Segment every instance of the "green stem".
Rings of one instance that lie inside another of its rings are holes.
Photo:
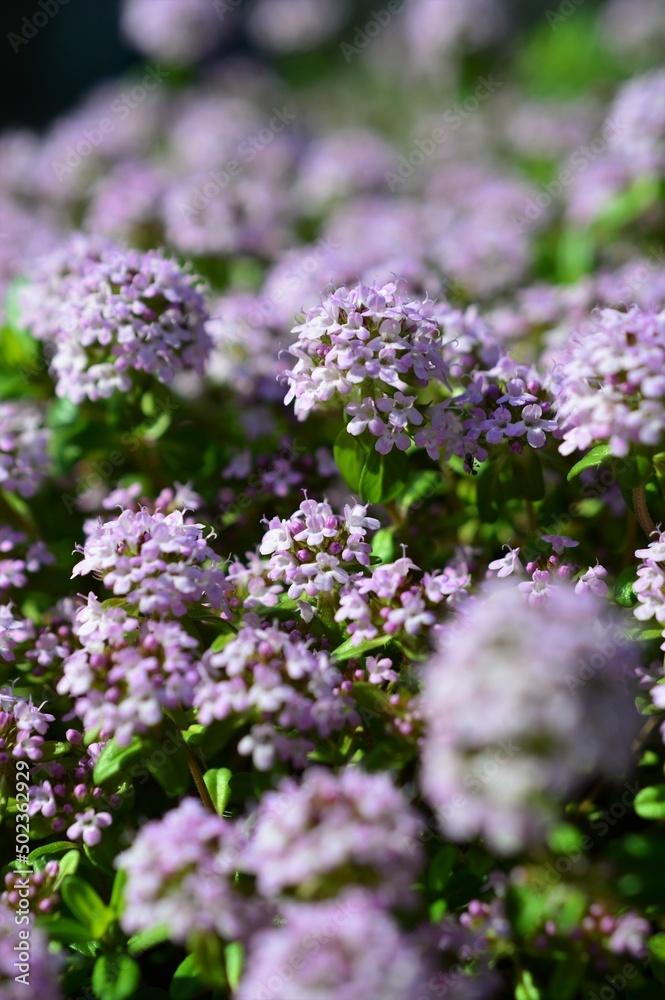
[[[400,529],[404,526],[404,518],[395,501],[390,501],[383,504],[394,526]]]
[[[203,805],[211,812],[216,813],[215,807],[209,792],[205,784],[199,764],[191,748],[185,741],[185,744],[189,769],[194,781]]]
[[[656,527],[652,519],[647,506],[645,489],[643,485],[632,490],[632,499],[634,512],[640,526],[648,538],[656,531]]]

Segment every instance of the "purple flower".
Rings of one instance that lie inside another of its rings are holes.
[[[603,597],[608,591],[608,587],[604,580],[607,575],[607,570],[599,564],[590,568],[580,576],[575,586],[575,593],[579,594],[588,590],[598,597]]]
[[[514,572],[522,572],[522,566],[519,557],[520,548],[511,549],[509,545],[503,545],[507,550],[506,555],[489,563],[488,570],[493,573],[495,572],[498,578],[502,578],[510,575]]]
[[[74,568],[72,576],[83,576],[93,572],[115,595],[125,596],[129,604],[136,604],[145,615],[166,614],[181,616],[186,613],[186,604],[200,602],[205,598],[214,608],[221,608],[226,599],[227,587],[224,575],[218,567],[220,559],[207,543],[203,535],[203,525],[188,523],[181,512],[176,510],[166,515],[158,511],[152,515],[144,508],[137,512],[126,510],[113,520],[93,523],[82,550],[83,558]]]
[[[42,748],[49,723],[53,722],[55,717],[42,711],[43,706],[37,707],[31,700],[15,696],[9,687],[2,687],[0,691],[0,758],[5,764],[11,755],[16,759],[26,759],[33,762],[42,758]]]
[[[22,619],[15,617],[12,603],[9,604],[0,604],[0,657],[6,661],[12,661],[15,657],[15,647],[32,638],[34,634],[34,625],[29,619]]]
[[[198,642],[175,622],[144,620],[140,625],[120,608],[105,608],[90,594],[88,601],[78,612],[75,631],[84,648],[74,651],[64,662],[63,675],[57,686],[58,694],[68,694],[75,699],[75,711],[89,731],[99,730],[115,737],[120,745],[127,745],[133,736],[156,726],[162,721],[165,711],[191,707],[199,674],[194,657]]]
[[[413,429],[423,424],[424,417],[415,406],[417,396],[403,392],[409,388],[416,389],[433,381],[446,384],[448,368],[443,356],[444,336],[434,316],[433,302],[408,299],[404,283],[383,285],[358,285],[353,288],[341,287],[327,297],[321,306],[310,311],[305,322],[291,331],[299,337],[290,351],[298,359],[293,371],[286,375],[290,386],[285,403],[295,402],[295,412],[301,421],[312,410],[327,404],[336,395],[347,396],[357,394],[355,386],[367,386],[363,395],[346,403],[346,412],[352,418],[348,432],[357,436],[367,428],[378,439],[375,448],[385,454],[395,445],[402,450],[408,449]]]
[[[340,692],[342,676],[326,652],[315,652],[296,632],[292,636],[276,627],[255,628],[247,625],[220,652],[204,654],[201,678],[193,698],[201,725],[235,716],[254,723],[249,738],[239,744],[239,752],[252,755],[255,766],[260,770],[269,770],[278,758],[302,760],[304,750],[312,749],[314,744],[301,738],[292,739],[288,732],[295,729],[300,736],[319,736],[325,739],[345,726],[357,724],[358,719],[351,700]]]
[[[564,554],[565,549],[579,546],[579,542],[567,536],[554,534],[542,534],[542,540],[548,543],[556,554],[560,556]]]
[[[254,1000],[262,995],[274,1000],[311,1000],[315,997],[330,1000],[379,1000],[413,1000],[428,993],[427,981],[432,971],[419,948],[407,938],[370,892],[348,890],[336,900],[306,903],[291,903],[283,907],[284,924],[261,931],[253,937],[244,972],[238,987],[237,1000]]]
[[[7,491],[19,493],[22,497],[30,497],[35,494],[52,468],[52,462],[47,453],[47,448],[52,432],[44,427],[44,416],[41,410],[34,404],[22,401],[0,402],[0,487]]]
[[[508,425],[505,429],[505,434],[509,437],[519,437],[525,435],[530,446],[534,448],[542,448],[546,443],[546,432],[554,432],[557,428],[556,421],[543,418],[543,408],[535,403],[524,406],[521,415],[521,419]]]
[[[122,927],[129,935],[159,927],[166,928],[173,943],[183,944],[197,931],[214,933],[228,941],[244,938],[250,928],[254,930],[266,921],[260,904],[234,891],[233,881],[243,850],[243,836],[234,824],[209,812],[196,800],[186,799],[159,820],[148,822],[139,832],[130,848],[118,855],[114,864],[127,875]]]
[[[606,308],[596,314],[592,329],[572,341],[562,359],[558,378],[557,417],[564,439],[559,449],[565,455],[588,448],[598,441],[609,442],[612,454],[620,457],[628,454],[631,443],[657,447],[662,441],[665,430],[665,379],[662,372],[665,362],[665,313],[646,312],[636,306],[626,313]]]
[[[125,37],[132,46],[152,59],[180,66],[187,66],[197,62],[211,53],[228,33],[232,20],[233,7],[217,6],[210,0],[124,0],[122,11],[122,30]]]
[[[100,843],[102,835],[101,831],[111,825],[112,821],[111,815],[105,811],[96,812],[92,807],[75,815],[75,821],[67,830],[67,837],[71,840],[82,839],[85,845],[92,847]]]
[[[385,773],[367,774],[354,766],[336,775],[314,766],[307,770],[301,784],[291,779],[283,780],[277,791],[266,793],[260,803],[252,835],[243,859],[243,869],[255,875],[261,892],[270,897],[288,891],[314,897],[338,891],[341,885],[356,881],[380,884],[377,892],[389,899],[400,898],[408,891],[422,861],[419,834],[421,822]]]
[[[143,253],[107,245],[85,245],[73,252],[73,259],[69,266],[59,253],[44,265],[45,278],[37,283],[32,291],[31,310],[37,312],[41,303],[47,314],[48,328],[39,332],[52,338],[55,349],[51,359],[51,370],[57,380],[56,393],[77,403],[108,398],[117,390],[126,392],[132,387],[132,372],[147,372],[167,384],[177,372],[190,368],[202,375],[211,345],[205,326],[208,317],[203,296],[197,286],[199,281],[173,261],[154,251]]]
[[[0,994],[4,1000],[24,1000],[27,994],[44,1000],[61,1000],[62,994],[58,986],[58,982],[61,966],[60,957],[49,951],[47,938],[40,928],[34,925],[34,920],[22,927],[17,922],[18,911],[15,904],[0,903]],[[25,936],[19,932],[29,930],[29,962],[23,963],[29,966],[29,980],[18,980],[21,973],[19,955],[27,950]]]
[[[424,793],[437,812],[442,832],[455,841],[481,835],[496,852],[511,854],[541,836],[557,813],[556,803],[599,772],[612,775],[628,762],[631,742],[639,723],[629,685],[636,654],[604,603],[588,591],[577,595],[568,583],[551,588],[547,601],[526,602],[517,588],[507,583],[495,585],[483,598],[466,603],[457,625],[425,671],[422,711],[427,724],[421,764],[421,780]]]

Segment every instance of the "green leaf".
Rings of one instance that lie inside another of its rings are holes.
[[[393,561],[395,553],[395,537],[396,526],[390,526],[377,531],[372,540],[372,553],[376,557],[383,563],[388,563]]]
[[[535,984],[532,976],[529,971],[525,970],[521,973],[520,981],[515,990],[515,1000],[540,1000],[541,994]]]
[[[360,476],[358,490],[364,503],[381,504],[386,503],[398,497],[403,493],[409,474],[409,461],[405,454],[394,448],[388,455],[381,455],[373,447],[368,454]]]
[[[632,608],[637,602],[637,596],[633,589],[633,585],[637,578],[637,572],[635,566],[629,566],[622,570],[618,576],[614,586],[614,598],[619,605],[626,608]]]
[[[112,779],[117,779],[120,774],[135,762],[141,758],[145,751],[143,741],[136,735],[127,746],[120,746],[115,738],[111,738],[104,747],[94,767],[93,779],[96,785],[102,784]]]
[[[429,868],[427,875],[427,886],[430,891],[439,894],[444,891],[451,875],[457,858],[457,850],[451,845],[444,845],[436,854]]]
[[[216,768],[207,770],[203,776],[204,782],[209,792],[218,815],[222,815],[228,802],[231,792],[229,785],[232,773],[229,769],[223,768]]]
[[[234,717],[212,723],[208,726],[192,725],[183,734],[186,741],[190,746],[199,748],[205,757],[211,757],[224,748],[231,738],[235,730],[244,724],[242,718]]]
[[[205,990],[205,983],[201,976],[195,955],[188,955],[178,967],[175,972],[169,990],[169,1000],[193,1000]]]
[[[166,432],[170,426],[172,421],[172,417],[170,413],[162,413],[152,425],[148,429],[143,432],[142,436],[145,441],[152,442],[159,440]]]
[[[66,878],[62,883],[61,894],[64,901],[70,910],[81,924],[88,928],[93,938],[102,937],[114,919],[113,911],[108,908],[93,888],[86,881],[74,875]]]
[[[665,819],[665,783],[644,788],[637,795],[634,801],[634,806],[636,813],[644,819],[655,820]]]
[[[49,939],[66,944],[87,944],[96,939],[92,929],[70,918],[57,917],[46,919],[39,918],[39,925],[47,934]]]
[[[629,500],[629,508],[633,508],[632,498],[630,491],[647,483],[653,470],[651,455],[636,452],[632,452],[628,460],[620,459],[613,461],[612,466],[617,483]]]
[[[582,832],[576,827],[571,824],[565,823],[558,823],[553,827],[548,836],[547,841],[551,850],[559,854],[572,854],[578,851],[582,842],[583,838]]]
[[[117,954],[115,955],[103,955],[98,958],[93,969],[92,980],[92,986],[94,991],[101,1000],[127,1000],[136,990],[139,985],[141,976],[138,964],[129,956],[125,954]]]
[[[176,797],[185,794],[190,787],[191,779],[186,749],[184,741],[180,740],[179,744],[171,744],[168,754],[163,750],[157,750],[150,757],[146,758],[146,765],[149,771],[158,782],[169,797]],[[161,754],[164,759],[157,759],[157,754]]]
[[[535,501],[543,499],[545,492],[545,488],[541,462],[536,450],[527,446],[521,455],[512,455],[513,477],[516,486],[518,495],[524,499]]]
[[[659,933],[652,936],[648,942],[648,948],[653,960],[653,971],[655,976],[661,983],[665,983],[665,933]]]
[[[7,326],[0,330],[0,361],[5,369],[19,371],[23,376],[29,378],[45,370],[45,366],[38,360],[38,344],[27,332]]]
[[[648,944],[649,950],[654,958],[664,963],[665,963],[665,933],[659,933],[654,935],[649,939]]]
[[[214,653],[222,651],[228,643],[236,637],[237,633],[231,629],[218,635],[211,644],[210,650]]]
[[[81,858],[80,852],[76,849],[71,849],[59,859],[59,870],[53,884],[54,891],[59,889],[62,884],[67,877],[75,874],[78,868]]]
[[[223,947],[221,941],[215,936],[201,932],[195,932],[188,943],[192,948],[194,954],[199,975],[207,985],[218,986],[226,982],[226,978]]]
[[[557,964],[552,978],[548,984],[546,997],[550,1000],[575,1000],[579,995],[579,988],[584,975],[584,965],[581,959]]]
[[[334,458],[340,473],[352,491],[359,492],[360,479],[368,454],[368,450],[358,436],[351,436],[345,427],[338,435],[333,448]]]
[[[392,637],[388,635],[384,635],[371,640],[366,640],[359,644],[354,646],[352,643],[352,637],[348,638],[333,651],[332,655],[338,662],[342,662],[352,658],[359,657],[370,651],[386,645],[390,642]]]
[[[110,902],[110,906],[117,918],[122,914],[124,903],[124,889],[127,879],[127,874],[124,869],[120,869],[116,872],[113,884]]]
[[[408,481],[406,489],[400,500],[399,506],[402,513],[406,513],[412,507],[416,505],[421,506],[423,501],[443,492],[443,480],[441,474],[438,470],[431,469],[418,472]]]
[[[225,947],[225,960],[228,983],[233,991],[237,988],[242,973],[244,962],[244,948],[241,942],[233,942]]]
[[[48,861],[57,859],[59,855],[67,853],[74,849],[71,840],[64,842],[56,842],[42,845],[31,852],[28,856],[28,860],[33,868],[43,868]]]
[[[28,278],[18,277],[11,282],[7,291],[5,302],[5,308],[8,324],[15,330],[22,330],[22,325],[20,302],[20,292],[21,288],[29,284]]]
[[[586,469],[598,466],[604,461],[611,457],[611,450],[609,445],[602,444],[595,447],[576,463],[568,473],[567,478],[570,481]]]
[[[557,264],[558,276],[561,281],[568,283],[577,281],[581,277],[592,270],[593,266],[595,247],[594,237],[587,231],[566,229],[561,238],[557,250]]]
[[[128,940],[127,946],[129,954],[133,956],[138,956],[150,949],[169,940],[170,934],[168,927],[162,925],[150,928],[134,935]]]

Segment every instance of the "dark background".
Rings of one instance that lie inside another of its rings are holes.
[[[43,126],[59,113],[70,107],[97,81],[116,76],[131,64],[146,60],[126,46],[118,33],[120,0],[68,0],[64,5],[56,0],[42,0],[51,10],[56,3],[59,9],[34,36],[15,51],[10,40],[10,33],[20,34],[25,28],[24,17],[30,20],[40,11],[39,0],[0,0],[0,128],[9,125]],[[562,0],[509,0],[513,15],[524,27],[543,18],[545,12],[557,10]],[[353,0],[351,23],[360,22],[370,11],[383,9],[383,0]],[[583,0],[582,6],[588,10],[602,0]]]

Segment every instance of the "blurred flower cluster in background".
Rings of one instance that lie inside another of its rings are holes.
[[[658,1000],[665,984],[665,924],[662,822],[665,818],[665,533],[665,7],[661,0],[553,0],[551,5],[474,0],[121,0],[96,62],[91,25],[81,20],[79,68],[88,83],[73,104],[48,117],[76,75],[0,131],[0,855],[0,996],[113,1000],[611,1000]],[[19,77],[50,43],[65,61],[79,12],[70,0],[43,0],[6,15],[5,58]]]

